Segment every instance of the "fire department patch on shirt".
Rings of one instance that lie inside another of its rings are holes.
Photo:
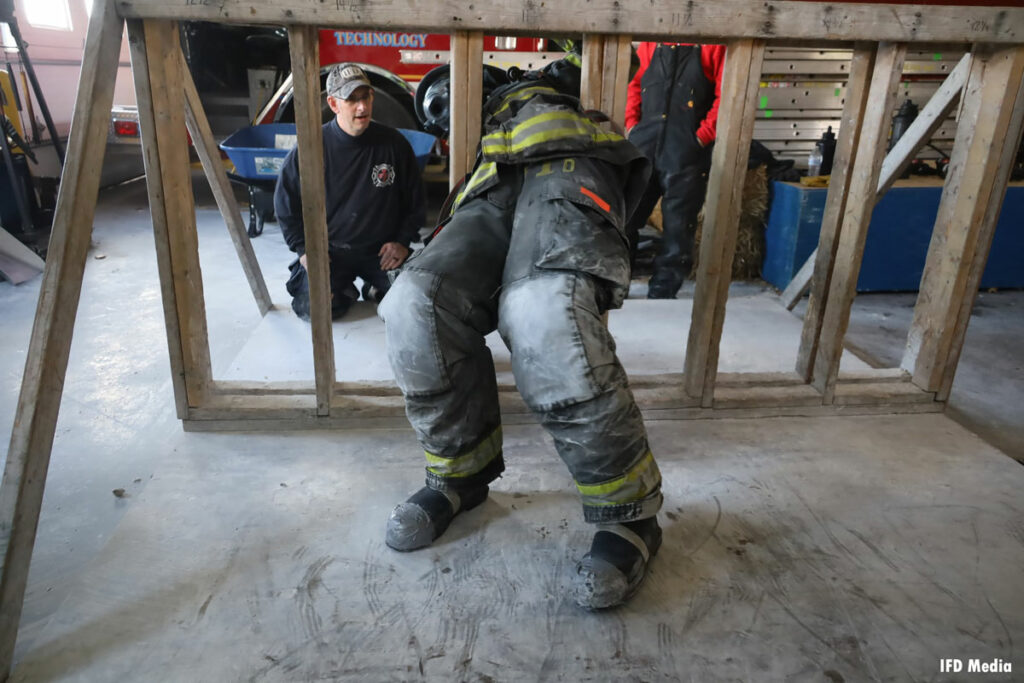
[[[374,186],[379,188],[388,186],[393,184],[395,179],[395,171],[393,166],[388,163],[382,163],[373,167],[371,177]]]

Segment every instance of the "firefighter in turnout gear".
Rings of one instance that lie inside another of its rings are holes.
[[[663,236],[648,288],[648,299],[674,298],[692,269],[694,241],[699,213],[704,201],[713,143],[715,139],[725,47],[721,45],[684,45],[643,42],[638,48],[640,67],[629,84],[625,120],[630,139],[654,164],[649,185],[626,231],[634,242],[660,197],[662,201]]]
[[[453,211],[428,245],[408,260],[378,311],[386,324],[389,360],[406,401],[407,415],[426,453],[426,486],[395,508],[387,523],[386,543],[402,552],[427,546],[443,533],[454,516],[484,502],[489,484],[503,472],[502,432],[494,364],[483,337],[496,328],[509,349],[516,384],[524,400],[550,434],[580,493],[585,521],[597,525],[592,546],[576,567],[571,590],[581,607],[595,609],[619,605],[637,589],[662,538],[655,516],[662,503],[661,476],[649,447],[645,427],[601,314],[621,305],[629,287],[630,271],[625,225],[646,186],[650,163],[631,143],[589,121],[578,103],[579,59],[568,59],[492,91],[483,108],[484,133],[475,170],[457,197]]]

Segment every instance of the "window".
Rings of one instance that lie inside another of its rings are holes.
[[[26,21],[31,25],[37,27],[68,31],[72,29],[71,17],[67,0],[32,0],[23,4],[23,8]]]
[[[13,36],[10,32],[9,27],[7,23],[0,23],[0,46],[3,52],[17,52],[17,50]]]

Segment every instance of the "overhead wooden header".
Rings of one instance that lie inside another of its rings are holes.
[[[124,18],[192,20],[248,24],[311,25],[322,27],[377,27],[381,29],[414,29],[445,32],[473,30],[514,34],[576,34],[585,33],[628,34],[638,39],[673,36],[705,41],[744,38],[811,40],[859,40],[915,42],[1024,43],[1024,9],[1013,7],[941,6],[912,4],[822,3],[752,0],[564,0],[557,2],[478,0],[468,3],[461,0],[390,0],[381,3],[370,0],[115,0],[116,9]]]

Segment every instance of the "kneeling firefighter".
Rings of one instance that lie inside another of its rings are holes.
[[[496,328],[510,351],[515,380],[522,397],[551,436],[581,495],[585,521],[597,525],[590,551],[577,563],[571,590],[580,606],[595,610],[623,603],[640,585],[650,559],[659,548],[662,535],[655,516],[662,503],[660,472],[648,444],[646,431],[602,315],[607,309],[620,307],[629,287],[630,269],[625,224],[643,192],[650,173],[648,160],[631,143],[591,122],[578,103],[580,56],[572,54],[540,71],[523,74],[490,92],[483,107],[483,135],[475,168],[431,242],[407,261],[378,311],[386,323],[389,361],[406,401],[407,416],[426,453],[426,486],[395,508],[387,522],[386,543],[402,552],[428,546],[444,532],[455,515],[483,503],[490,483],[503,473],[502,432],[494,365],[484,337]]]

